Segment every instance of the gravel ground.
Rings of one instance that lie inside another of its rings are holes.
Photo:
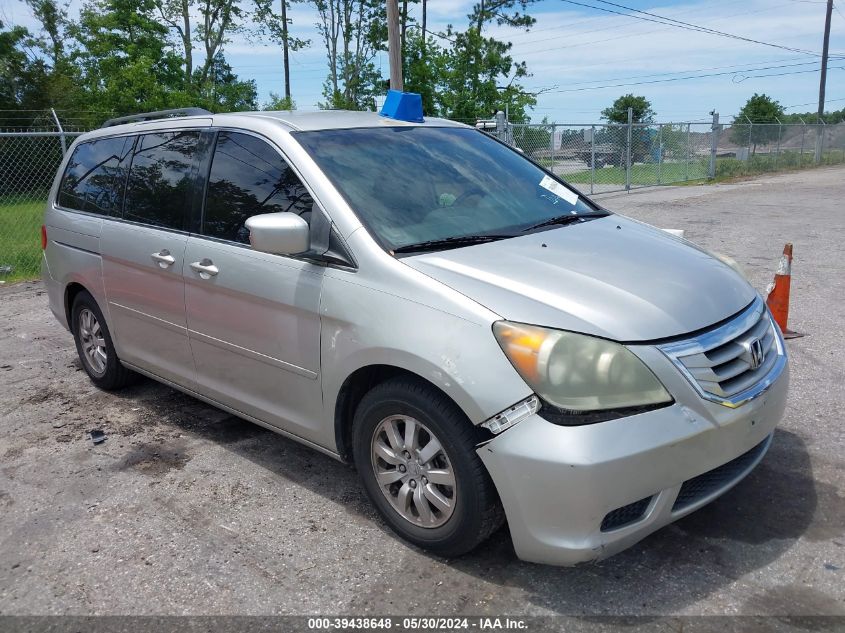
[[[425,554],[394,538],[371,510],[351,468],[149,380],[115,395],[97,391],[80,369],[70,335],[53,320],[38,282],[0,287],[0,614],[563,614],[585,616],[604,614],[845,614],[845,446],[840,416],[845,407],[845,357],[842,353],[845,285],[845,168],[829,168],[718,186],[661,188],[601,197],[606,207],[665,228],[684,228],[689,239],[737,258],[760,290],[770,281],[785,241],[795,244],[791,327],[809,335],[790,342],[793,380],[790,403],[769,455],[750,477],[723,498],[605,562],[566,570],[517,561],[505,529],[474,553],[455,561]],[[86,436],[93,428],[103,428],[109,439],[96,447]]]

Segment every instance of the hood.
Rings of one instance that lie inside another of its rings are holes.
[[[609,216],[519,237],[469,247],[402,258],[403,263],[455,289],[508,320],[579,332],[626,342],[645,341],[677,336],[710,326],[744,309],[757,293],[738,273],[691,243],[644,224],[616,215]]]

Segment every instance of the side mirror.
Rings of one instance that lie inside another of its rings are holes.
[[[309,224],[295,213],[287,212],[278,212],[252,216],[246,220],[245,225],[250,232],[250,244],[254,250],[273,254],[286,255],[292,255],[309,251],[310,245]]]

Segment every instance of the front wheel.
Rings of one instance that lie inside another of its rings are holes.
[[[474,449],[478,441],[477,431],[452,401],[439,391],[421,381],[400,377],[378,385],[363,398],[356,411],[353,430],[355,464],[368,495],[386,522],[401,536],[414,544],[445,556],[456,556],[469,552],[503,524],[503,512],[492,482]]]

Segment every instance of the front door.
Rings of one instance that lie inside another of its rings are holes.
[[[199,391],[233,408],[309,440],[325,444],[319,428],[322,412],[319,354],[320,344],[320,324],[319,309],[323,267],[298,259],[251,251],[244,222],[252,215],[290,210],[309,220],[313,200],[277,149],[259,137],[239,132],[220,131],[217,138],[209,176],[200,234],[188,237],[183,270],[188,331],[196,365]]]

